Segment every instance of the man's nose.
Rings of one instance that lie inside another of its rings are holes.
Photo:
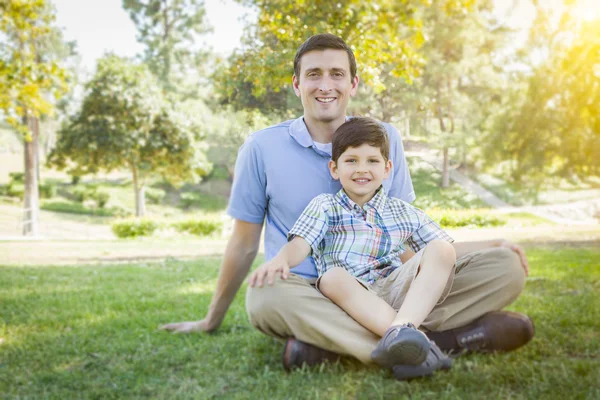
[[[319,90],[323,92],[327,92],[331,90],[331,83],[329,77],[326,76],[322,78],[319,86]]]

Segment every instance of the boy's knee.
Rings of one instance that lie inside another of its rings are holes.
[[[344,283],[348,282],[349,277],[353,282],[354,279],[349,272],[344,269],[339,267],[335,267],[328,270],[320,277],[319,282],[319,289],[325,296],[330,297],[336,293],[344,288]]]
[[[456,261],[456,252],[452,244],[446,241],[438,239],[435,239],[428,243],[424,251],[424,255],[427,254],[429,255],[436,254],[434,255],[448,261],[448,263],[444,263],[444,265],[453,266]]]

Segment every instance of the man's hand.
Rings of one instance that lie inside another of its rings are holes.
[[[199,332],[210,332],[216,329],[216,326],[211,326],[206,319],[198,321],[190,321],[186,322],[172,323],[163,325],[158,329],[168,331],[174,333],[183,333],[185,334]]]
[[[262,288],[264,279],[266,277],[268,285],[272,285],[274,280],[275,275],[280,272],[282,279],[287,279],[289,275],[289,266],[285,261],[281,261],[276,256],[275,258],[266,263],[262,265],[249,276],[248,282],[250,287],[258,286]]]
[[[521,263],[521,264],[525,271],[525,275],[528,276],[529,274],[529,267],[526,255],[524,250],[522,247],[511,242],[506,240],[503,240],[500,245],[499,247],[502,247],[507,248],[515,252],[519,256]]]

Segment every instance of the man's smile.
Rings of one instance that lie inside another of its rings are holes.
[[[336,97],[317,97],[316,100],[321,103],[329,103],[337,99]]]

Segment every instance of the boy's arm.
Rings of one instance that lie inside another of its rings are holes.
[[[276,273],[280,271],[282,279],[287,279],[289,273],[289,269],[298,265],[311,253],[311,248],[308,242],[301,237],[297,236],[281,248],[277,255],[272,259],[264,264],[251,274],[248,281],[250,287],[256,286],[263,287],[263,280],[266,278],[268,284],[271,285]]]
[[[529,273],[529,268],[527,259],[523,248],[509,241],[502,239],[493,239],[495,240],[466,242],[454,242],[453,245],[455,249],[457,258],[459,258],[470,253],[488,248],[499,247],[507,248],[515,252],[519,257],[526,274],[527,276]]]

